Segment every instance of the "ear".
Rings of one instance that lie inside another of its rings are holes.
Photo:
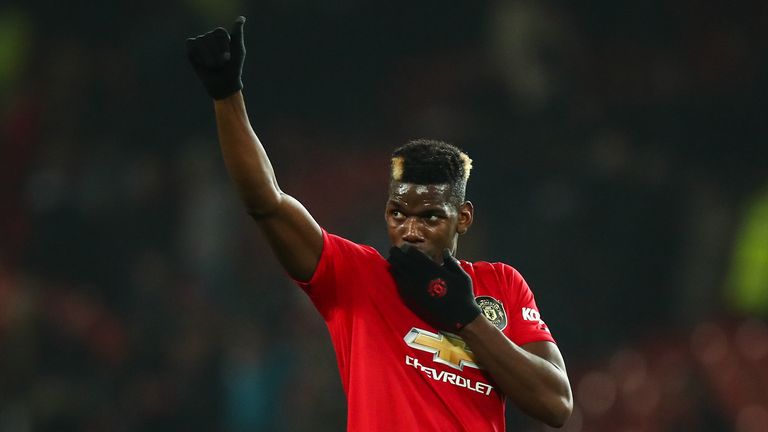
[[[458,213],[458,219],[457,230],[458,234],[463,234],[467,232],[473,221],[474,213],[474,209],[473,205],[470,201],[466,201],[459,206]]]

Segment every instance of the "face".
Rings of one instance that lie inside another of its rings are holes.
[[[439,263],[442,263],[442,251],[447,248],[455,255],[457,236],[467,231],[472,222],[473,212],[472,204],[467,201],[457,208],[450,201],[450,185],[419,185],[410,183],[392,182],[389,199],[386,206],[385,217],[389,238],[392,245],[398,247],[408,243]]]

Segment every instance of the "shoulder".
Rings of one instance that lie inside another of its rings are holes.
[[[471,262],[460,260],[460,263],[463,269],[468,273],[479,278],[492,278],[509,283],[518,283],[523,280],[522,276],[519,271],[510,265],[502,262],[492,262],[481,261]]]
[[[511,302],[519,302],[530,294],[530,288],[518,270],[508,264],[500,262],[487,262],[483,261],[473,262],[460,261],[464,270],[469,274],[475,285],[475,290],[477,294],[497,295]]]
[[[386,261],[378,251],[371,246],[357,243],[338,235],[329,233],[323,229],[323,249],[320,260],[320,264],[330,265],[334,267],[342,267],[347,268],[351,265],[355,265],[377,263],[382,263]]]
[[[350,254],[366,256],[371,257],[382,258],[381,254],[376,249],[371,246],[354,242],[338,235],[327,232],[323,228],[324,246],[324,253],[335,253],[346,257]]]
[[[343,291],[348,283],[368,273],[364,271],[373,268],[385,268],[387,262],[373,247],[356,243],[338,235],[332,234],[322,228],[323,240],[323,249],[315,270],[309,281],[298,281],[299,286],[309,293],[314,302],[332,303],[338,300],[340,291]]]

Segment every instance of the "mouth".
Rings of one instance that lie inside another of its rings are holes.
[[[415,249],[428,256],[429,256],[429,254],[426,250],[426,248],[421,244],[419,244],[408,242],[407,241],[402,243],[399,247],[402,248],[407,245],[408,246]]]
[[[406,245],[413,248],[417,250],[423,254],[431,260],[439,264],[443,264],[442,254],[434,254],[430,251],[422,244],[416,244],[408,242],[403,242],[399,247],[401,248]]]

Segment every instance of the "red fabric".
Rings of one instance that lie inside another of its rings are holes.
[[[441,350],[441,355],[425,350],[422,341],[428,346],[444,336],[415,315],[400,300],[394,281],[390,275],[388,262],[372,247],[357,244],[323,231],[324,248],[315,273],[309,282],[299,284],[307,293],[325,320],[335,349],[343,387],[348,399],[348,431],[374,432],[379,431],[504,431],[504,398],[484,371],[450,358],[454,366],[435,360],[448,355],[448,350]],[[482,262],[470,263],[460,260],[462,268],[472,277],[476,296],[490,296],[502,303],[508,323],[503,332],[514,343],[523,344],[535,341],[554,341],[546,327],[538,318],[538,312],[532,293],[519,273],[507,264]],[[413,338],[416,334],[416,348],[406,342],[409,335]]]

